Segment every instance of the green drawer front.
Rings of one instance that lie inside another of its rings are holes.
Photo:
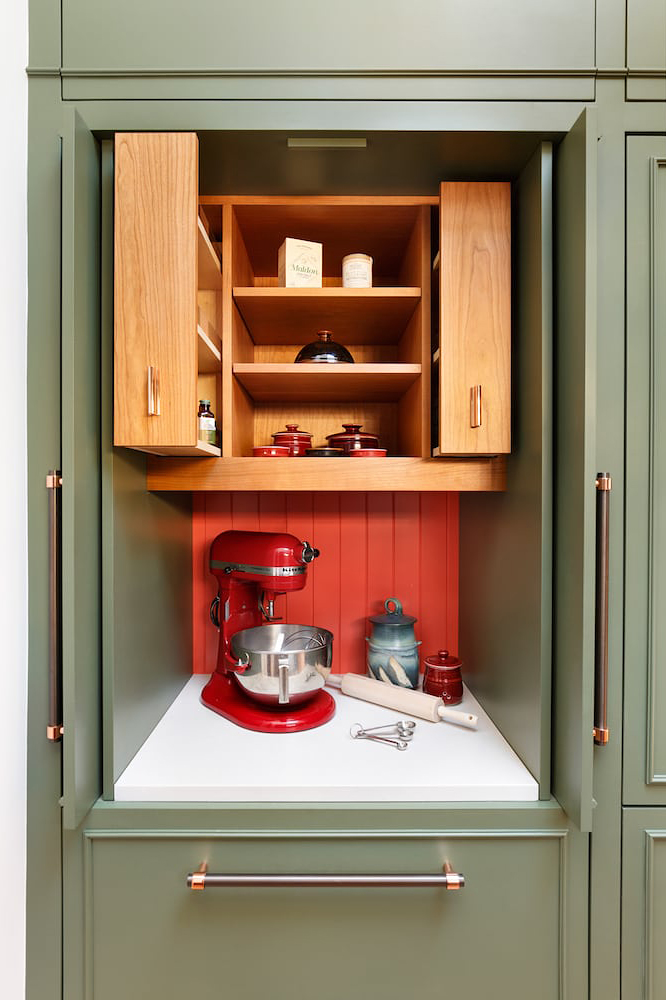
[[[444,996],[493,997],[497,1000],[532,1000],[537,982],[540,1000],[562,997],[562,957],[564,838],[560,830],[499,835],[467,833],[448,837],[302,837],[230,839],[213,835],[145,834],[89,832],[86,842],[86,996],[99,1000],[180,1000],[184,997],[309,1000],[372,997],[395,1000],[417,993],[420,1000],[440,1000]],[[186,887],[186,876],[207,860],[209,873],[309,873],[440,873],[445,859],[467,878],[464,890],[433,888],[212,888],[194,892]]]

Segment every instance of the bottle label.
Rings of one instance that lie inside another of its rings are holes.
[[[217,445],[217,430],[214,418],[207,416],[200,416],[198,419],[198,436],[200,440],[213,445]]]

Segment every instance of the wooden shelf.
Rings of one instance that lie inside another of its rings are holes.
[[[415,287],[357,289],[336,287],[310,288],[234,287],[233,292],[234,299],[255,344],[305,344],[315,341],[318,329],[329,329],[333,331],[333,339],[346,345],[397,343],[421,298],[421,288]]]
[[[216,290],[221,288],[222,280],[220,260],[211,242],[200,218],[198,218],[197,234],[198,286],[199,290]]]
[[[193,444],[189,445],[157,445],[153,447],[147,446],[142,446],[138,449],[151,455],[164,457],[157,459],[158,464],[168,459],[177,457],[182,458],[190,457],[195,458],[200,461],[202,457],[220,458],[221,454],[221,448],[202,441],[198,440]]]
[[[421,366],[413,364],[282,364],[278,363],[252,364],[238,363],[233,366],[233,371],[238,381],[256,402],[275,403],[297,400],[302,403],[339,402],[357,401],[370,402],[393,402],[399,400],[421,375]]]
[[[409,492],[474,491],[503,491],[506,487],[506,458],[501,456],[494,458],[422,458],[410,457],[366,458],[258,458],[252,457],[210,459],[148,459],[147,488],[151,491],[328,491],[332,488],[340,492],[371,491]]]
[[[220,374],[221,358],[221,353],[219,343],[216,343],[204,330],[199,324],[197,330],[198,358],[198,373],[216,374]]]

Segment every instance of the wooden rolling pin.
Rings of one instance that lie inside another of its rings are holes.
[[[446,707],[440,698],[418,691],[397,686],[362,675],[351,673],[330,674],[326,683],[341,690],[343,694],[399,711],[432,722],[444,721],[475,730],[478,724],[478,716]]]

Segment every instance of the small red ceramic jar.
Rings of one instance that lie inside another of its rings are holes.
[[[305,455],[307,450],[311,447],[312,435],[308,432],[298,431],[298,424],[288,423],[286,429],[272,434],[273,441],[275,446],[288,447],[290,456],[300,456]]]
[[[290,452],[288,447],[264,446],[258,446],[253,448],[253,457],[289,457]]]
[[[377,449],[379,441],[377,436],[366,432],[361,432],[361,425],[354,423],[343,424],[344,431],[329,435],[328,434],[326,439],[331,447],[338,447],[350,453],[358,449]]]
[[[448,705],[460,704],[463,697],[463,688],[461,670],[462,661],[445,650],[440,650],[437,654],[425,658],[425,667],[423,683],[423,692],[439,697]]]
[[[354,449],[349,452],[350,457],[364,457],[371,458],[386,457],[387,453],[387,449],[375,448],[361,448],[357,449]]]

